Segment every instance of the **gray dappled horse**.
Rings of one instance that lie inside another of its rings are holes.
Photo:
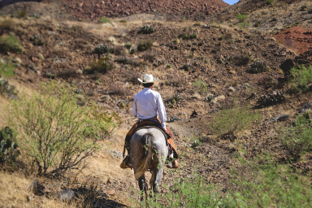
[[[163,176],[164,167],[166,159],[168,155],[168,148],[166,144],[166,139],[162,132],[158,129],[154,127],[150,127],[148,128],[140,129],[131,137],[130,146],[131,151],[130,156],[130,161],[134,170],[135,177],[138,182],[141,193],[143,194],[143,190],[146,193],[148,187],[145,181],[145,177],[144,173],[149,169],[151,170],[152,176],[150,181],[150,185],[153,189],[154,193],[157,193],[160,182]],[[143,201],[143,195],[140,196]]]

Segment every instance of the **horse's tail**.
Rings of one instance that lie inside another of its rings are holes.
[[[147,169],[149,164],[149,162],[152,156],[152,139],[154,138],[152,134],[148,133],[147,133],[143,135],[141,140],[142,144],[142,148],[143,154],[141,164],[137,171],[136,175],[135,173],[135,178],[138,180],[144,173]]]

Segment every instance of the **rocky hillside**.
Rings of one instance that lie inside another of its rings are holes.
[[[197,15],[199,16],[209,15],[217,12],[229,6],[229,5],[221,0],[208,0],[210,1],[202,0],[182,0],[184,1],[176,0],[172,0],[168,1],[164,0],[155,0],[151,1],[141,0],[112,0],[108,1],[96,0],[92,1],[78,0],[61,0],[62,4],[66,10],[70,12],[79,20],[86,19],[92,20],[97,19],[103,16],[112,17],[128,16],[129,15],[141,13],[161,13],[165,14],[191,16]],[[51,0],[46,0],[42,2],[51,2]]]

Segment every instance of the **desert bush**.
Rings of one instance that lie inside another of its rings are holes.
[[[94,50],[93,52],[96,54],[112,53],[113,49],[109,46],[101,44],[98,44]]]
[[[210,127],[216,135],[222,137],[226,135],[234,135],[234,134],[243,130],[249,127],[256,121],[259,119],[259,113],[255,111],[251,111],[250,109],[246,108],[239,107],[235,107],[231,109],[226,109],[215,115],[214,120]]]
[[[198,92],[201,94],[207,92],[208,90],[208,84],[206,84],[203,80],[199,80],[194,82],[193,81],[192,85],[197,91]]]
[[[274,3],[275,0],[266,0],[267,5],[268,4],[270,4]]]
[[[296,120],[294,124],[288,128],[282,128],[281,131],[281,137],[280,137],[283,145],[291,157],[290,159],[295,161],[297,160],[305,153],[312,150],[312,124],[310,118],[307,118],[302,115],[296,116]]]
[[[132,44],[128,43],[126,43],[125,46],[125,48],[130,49],[132,46]]]
[[[0,52],[6,53],[5,52],[19,53],[23,53],[23,50],[17,37],[13,35],[11,36],[1,36],[0,39]]]
[[[249,66],[249,72],[252,73],[260,73],[269,71],[270,68],[267,66],[265,61],[263,60],[258,60],[256,61]]]
[[[130,82],[135,85],[138,84],[138,85],[141,84],[138,80],[138,78],[139,78],[143,75],[139,72],[135,71],[125,71],[124,73],[124,77],[125,76],[127,81]]]
[[[239,27],[245,29],[249,27],[250,23],[248,22],[241,22],[239,25]]]
[[[16,14],[17,19],[18,18],[26,18],[28,15],[26,10],[22,10],[20,11]]]
[[[188,35],[190,34],[181,34],[177,37],[179,38],[182,38],[184,40],[188,40],[197,38],[198,34],[197,36],[197,33],[193,33],[193,34]]]
[[[240,66],[244,66],[248,64],[250,60],[250,57],[246,56],[235,56],[233,62],[236,64],[234,65]]]
[[[83,161],[90,156],[98,149],[97,140],[107,135],[115,126],[114,115],[105,113],[101,113],[96,104],[85,105],[84,107],[78,106],[75,97],[74,89],[67,85],[61,85],[60,83],[52,82],[51,83],[43,84],[41,90],[41,94],[35,94],[30,97],[25,96],[18,100],[12,101],[8,115],[8,122],[18,134],[17,136],[22,154],[30,165],[37,169],[37,175],[51,177],[62,177],[69,169],[78,169],[83,168]]]
[[[149,39],[142,39],[144,40],[140,40],[137,45],[137,50],[139,51],[143,51],[147,50],[152,47],[153,43],[153,41]]]
[[[131,62],[131,60],[125,56],[117,58],[113,61],[121,64],[130,64]]]
[[[92,62],[91,65],[91,71],[93,72],[106,73],[111,70],[113,69],[113,63],[111,62],[109,57],[106,57],[97,61]]]
[[[257,83],[258,85],[263,86],[266,88],[269,88],[276,85],[276,81],[270,76],[265,76],[267,77],[260,78]]]
[[[78,71],[74,69],[63,69],[63,70],[56,73],[56,77],[62,78],[77,77],[80,75],[76,72]]]
[[[104,16],[100,18],[99,21],[101,23],[111,23],[111,20],[108,18]]]
[[[3,21],[0,23],[0,28],[7,29],[11,29],[14,25],[14,21],[13,23],[12,19],[7,19]]]
[[[112,94],[123,96],[127,94],[128,92],[128,88],[127,88],[124,86],[120,84],[115,84],[111,85],[109,89],[109,93]]]
[[[292,68],[290,71],[291,77],[289,80],[290,83],[294,89],[301,92],[302,91],[304,92],[308,90],[308,85],[312,83],[312,66],[311,66],[307,68],[304,66],[300,66],[297,68]]]
[[[18,157],[20,153],[21,152],[17,149],[18,147],[16,139],[16,135],[14,131],[10,128],[9,127],[5,127],[0,130],[0,164],[7,161],[13,163],[16,159],[17,155]]]
[[[31,42],[32,40],[33,44],[34,45],[39,46],[44,45],[44,42],[39,35],[33,35],[30,39]]]
[[[127,23],[127,21],[125,20],[120,20],[120,23]]]
[[[2,77],[10,77],[14,76],[14,72],[15,66],[9,62],[5,63],[1,63],[1,58],[0,61],[0,79],[2,75]]]
[[[149,61],[147,62],[153,63],[154,60],[156,60],[156,54],[153,52],[148,52],[150,51],[146,52],[145,52],[142,57],[144,60],[145,61]]]
[[[145,25],[141,28],[140,33],[145,34],[150,34],[154,32],[155,32],[155,30],[152,26],[148,25]]]
[[[0,95],[4,95],[7,98],[16,98],[17,92],[14,86],[13,85],[9,85],[9,83],[7,79],[5,78],[1,78],[1,74],[0,76]]]
[[[236,17],[236,18],[239,22],[243,22],[249,17],[245,14],[238,14]]]

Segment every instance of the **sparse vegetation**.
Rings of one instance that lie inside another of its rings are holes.
[[[11,29],[14,25],[14,23],[12,19],[7,19],[3,21],[0,23],[0,28],[7,29]]]
[[[126,43],[125,46],[128,50],[129,49],[132,47],[132,44],[128,43]]]
[[[194,33],[190,35],[186,34],[181,34],[180,33],[179,38],[182,38],[184,40],[194,39],[197,38],[197,33]]]
[[[198,92],[202,94],[203,93],[208,92],[208,84],[206,84],[203,80],[200,80],[193,82],[192,85]]]
[[[226,109],[222,111],[214,117],[214,121],[213,122],[210,126],[214,133],[221,137],[228,135],[235,135],[236,133],[241,131],[249,127],[256,121],[260,118],[258,112],[250,110],[250,109],[237,106],[231,109]]]
[[[16,36],[12,35],[10,36],[1,36],[0,39],[0,52],[6,53],[7,52],[18,53],[22,53],[24,52],[20,44],[19,40]]]
[[[113,64],[110,60],[110,56],[109,58],[108,56],[104,58],[97,61],[92,62],[91,65],[91,71],[94,72],[105,73],[113,69]]]
[[[307,68],[304,66],[300,66],[297,68],[292,68],[290,71],[291,76],[290,80],[289,80],[292,86],[293,89],[297,91],[302,91],[304,92],[308,90],[309,88],[309,84],[311,84],[312,82],[312,66],[311,66]]]
[[[101,23],[111,23],[111,20],[108,18],[104,16],[100,18],[99,21]]]
[[[19,11],[16,15],[17,18],[27,18],[28,16],[27,11],[26,10],[23,10]]]
[[[156,31],[155,30],[153,27],[149,25],[146,25],[142,27],[140,33],[145,34],[150,34]]]
[[[36,175],[51,177],[62,177],[69,170],[75,168],[83,168],[83,161],[96,151],[98,147],[96,141],[104,135],[111,131],[114,126],[113,117],[105,113],[99,118],[99,110],[97,106],[93,104],[82,107],[78,106],[73,90],[68,86],[53,82],[42,85],[42,94],[35,94],[32,96],[13,101],[8,116],[8,122],[18,134],[19,146],[24,155],[25,161],[31,166],[36,168]]]
[[[137,45],[138,52],[139,51],[143,51],[147,50],[151,48],[153,44],[153,41],[149,39],[142,39],[144,40],[140,40]]]
[[[236,18],[239,22],[243,22],[249,17],[245,14],[238,14],[236,17]]]
[[[267,63],[263,60],[258,60],[256,61],[249,66],[249,72],[252,73],[260,73],[269,71],[271,69],[265,64]]]
[[[301,156],[308,152],[312,150],[312,123],[310,119],[310,112],[308,112],[306,117],[302,115],[297,116],[294,125],[290,126],[290,127],[285,129],[281,129],[281,137],[282,143],[291,157],[289,159],[294,162],[298,160]]]
[[[5,63],[1,63],[1,58],[0,61],[0,79],[2,75],[2,77],[10,77],[14,76],[14,72],[15,66],[9,62]]]

